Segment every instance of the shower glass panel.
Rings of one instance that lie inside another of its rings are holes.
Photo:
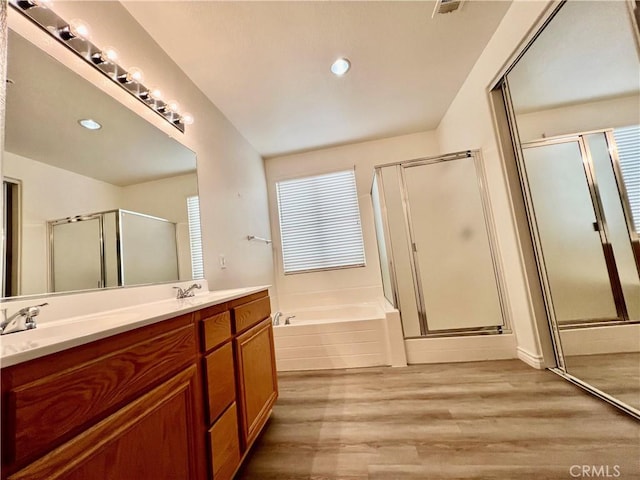
[[[65,291],[71,291],[98,288],[102,286],[101,233],[100,217],[80,221],[56,224],[51,226],[52,266],[52,291],[56,292]]]
[[[380,167],[376,175],[380,196],[386,208],[382,213],[389,233],[389,242],[386,246],[387,253],[392,257],[392,272],[396,282],[394,286],[396,290],[395,294],[397,302],[396,307],[400,310],[404,336],[409,338],[422,336],[421,322],[418,307],[418,302],[414,282],[414,273],[412,269],[410,244],[404,216],[403,197],[400,180],[401,167],[397,165]]]
[[[395,307],[396,303],[394,296],[392,283],[390,260],[386,245],[385,236],[385,230],[383,220],[383,207],[379,190],[377,177],[374,177],[372,189],[371,193],[372,197],[374,220],[374,224],[377,240],[381,273],[384,297]]]
[[[123,285],[133,285],[160,282],[176,281],[179,277],[178,271],[176,235],[176,225],[165,220],[131,212],[121,211],[121,233],[123,281]]]
[[[527,178],[537,224],[555,317],[560,324],[591,320],[610,320],[618,317],[600,234],[600,223],[597,219],[586,175],[579,140],[569,142],[545,144],[524,148],[523,153]]]
[[[403,177],[406,187],[408,220],[411,226],[415,264],[420,289],[422,293],[427,328],[429,332],[478,328],[503,325],[497,285],[474,158],[464,158],[419,165],[408,165],[404,167]]]

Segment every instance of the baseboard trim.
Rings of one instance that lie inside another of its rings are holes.
[[[501,335],[485,335],[462,337],[425,338],[417,339],[407,339],[405,342],[408,364],[444,363],[512,359],[516,358],[515,338],[513,334],[505,334]]]
[[[518,346],[516,350],[517,350],[517,357],[522,361],[532,367],[536,369],[544,369],[545,367],[544,360],[542,356],[533,354],[522,347]]]

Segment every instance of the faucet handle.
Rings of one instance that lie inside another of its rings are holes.
[[[185,295],[186,291],[182,287],[176,286],[171,287],[176,290],[177,290],[177,294],[176,297],[177,299],[181,299],[185,298]]]
[[[47,302],[37,305],[30,306],[25,308],[24,314],[27,318],[27,320],[31,320],[35,316],[39,315],[40,311],[40,308],[49,305]]]

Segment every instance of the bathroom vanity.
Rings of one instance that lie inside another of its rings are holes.
[[[211,292],[184,300],[164,301],[121,310],[103,317],[102,321],[112,325],[101,332],[81,333],[78,338],[49,339],[43,348],[26,336],[56,331],[47,325],[33,331],[7,335],[5,342],[16,343],[19,354],[6,357],[1,373],[2,393],[2,479],[137,479],[231,479],[267,421],[278,394],[268,291],[262,287],[218,293]],[[146,317],[135,313],[141,309],[149,311]],[[132,322],[119,322],[128,315]],[[92,323],[101,321],[97,315]]]

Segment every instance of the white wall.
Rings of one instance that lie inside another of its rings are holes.
[[[103,211],[117,208],[122,188],[4,151],[3,174],[8,177],[22,181],[21,206],[22,210],[21,294],[25,295],[46,292],[48,271],[47,250],[48,246],[47,221],[73,216]]]
[[[374,166],[394,162],[435,155],[439,152],[434,132],[422,132],[413,134],[319,150],[293,155],[265,159],[269,196],[275,263],[275,275],[280,309],[288,310],[331,303],[342,304],[357,302],[379,302],[383,294],[370,192],[373,178]],[[362,223],[366,261],[366,267],[287,275],[283,275],[275,183],[280,180],[307,176],[352,168],[355,166],[356,179]]]
[[[54,9],[65,19],[81,18],[92,26],[92,41],[99,46],[112,45],[119,50],[123,65],[140,67],[144,72],[149,84],[158,85],[167,98],[174,98],[195,117],[195,122],[182,134],[119,87],[91,68],[61,45],[50,40],[44,33],[14,12],[9,12],[9,26],[32,38],[37,38],[40,47],[117,99],[129,108],[196,153],[198,170],[198,190],[200,195],[205,269],[205,275],[212,289],[272,283],[273,262],[271,249],[245,240],[248,234],[269,236],[269,219],[264,169],[262,158],[237,130],[149,36],[119,2],[93,2],[57,1]],[[218,256],[221,252],[227,256],[227,269],[221,270],[218,265]]]
[[[520,138],[523,142],[556,136],[609,128],[623,127],[638,124],[640,109],[640,95],[632,95],[618,98],[586,103],[558,108],[532,112],[517,114],[518,131]]]
[[[443,118],[437,130],[438,141],[443,152],[467,149],[480,149],[484,157],[490,198],[496,226],[500,253],[504,265],[510,314],[520,353],[525,352],[529,359],[541,360],[542,348],[539,336],[543,332],[539,332],[535,322],[515,226],[510,197],[504,174],[488,92],[492,82],[504,67],[552,2],[534,2],[514,2],[508,11]]]

